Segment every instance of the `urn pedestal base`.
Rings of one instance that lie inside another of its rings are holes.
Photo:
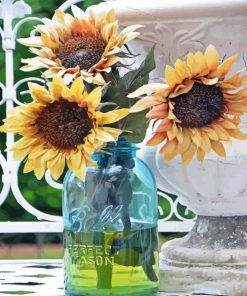
[[[163,245],[160,260],[161,291],[170,292],[178,292],[203,291],[203,288],[212,289],[212,293],[230,296],[247,296],[247,216],[217,217],[213,217],[199,216],[193,230],[183,238],[171,241]]]

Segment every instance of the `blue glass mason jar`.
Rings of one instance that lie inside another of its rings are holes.
[[[111,296],[119,295],[130,296],[150,296],[157,295],[159,282],[158,275],[158,245],[157,222],[157,194],[154,176],[145,163],[136,157],[136,147],[121,137],[117,143],[109,143],[104,149],[105,153],[95,153],[94,158],[99,167],[88,168],[85,182],[80,181],[70,170],[67,174],[64,181],[63,196],[64,240],[65,249],[64,260],[65,290],[67,296]]]

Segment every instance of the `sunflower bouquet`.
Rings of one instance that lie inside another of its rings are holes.
[[[46,81],[46,85],[42,86],[36,83],[28,83],[33,102],[13,109],[1,128],[2,131],[17,133],[23,137],[11,148],[14,153],[14,158],[20,161],[25,160],[24,173],[34,171],[36,177],[41,180],[47,168],[55,180],[59,179],[66,167],[73,171],[80,179],[85,180],[86,167],[92,165],[91,155],[96,151],[100,150],[110,142],[116,142],[120,135],[124,135],[133,142],[141,142],[145,135],[145,129],[140,128],[148,124],[144,116],[138,116],[138,120],[132,120],[137,116],[128,112],[134,101],[126,100],[127,94],[148,82],[148,75],[155,67],[153,49],[137,70],[130,70],[126,59],[133,59],[136,55],[131,53],[126,43],[137,37],[140,33],[136,31],[141,25],[135,25],[127,27],[118,34],[118,22],[115,18],[115,12],[111,10],[102,15],[97,16],[91,11],[85,12],[73,5],[72,9],[73,15],[57,10],[53,19],[43,19],[43,24],[35,27],[40,36],[18,39],[19,42],[29,47],[35,57],[21,60],[26,64],[22,67],[22,71],[31,71],[44,68],[46,69],[42,75]],[[121,76],[118,70],[123,67],[128,69],[127,73]]]

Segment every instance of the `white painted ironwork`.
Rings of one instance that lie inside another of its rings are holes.
[[[0,107],[5,108],[6,112],[15,106],[24,104],[23,101],[17,98],[18,88],[29,81],[35,81],[41,83],[45,83],[42,79],[35,77],[25,78],[14,83],[14,53],[16,46],[16,36],[21,26],[30,21],[40,22],[41,18],[29,16],[32,11],[30,6],[23,1],[3,0],[0,3],[0,17],[3,21],[3,28],[0,27],[0,34],[2,38],[2,48],[5,54],[6,83],[0,82],[0,87],[2,90],[2,98],[0,98]],[[3,172],[2,179],[3,186],[0,195],[0,207],[6,199],[11,191],[19,205],[38,219],[47,222],[0,222],[0,233],[47,232],[62,232],[62,219],[61,217],[48,214],[41,211],[32,206],[26,199],[20,189],[19,184],[18,174],[20,163],[13,159],[11,151],[7,150],[14,144],[14,134],[7,134],[6,141],[6,148],[7,146],[6,156],[0,152],[0,163]],[[164,193],[160,192],[159,197],[161,203],[163,198],[170,210],[163,218],[164,210],[160,204],[158,213],[163,217],[159,222],[159,230],[168,232],[185,231],[189,231],[193,225],[192,220],[185,219],[188,213],[184,212],[184,217],[177,211],[178,201],[173,199]],[[47,171],[45,178],[48,184],[53,187],[60,190],[62,189],[62,184],[55,182]],[[70,0],[65,2],[61,5],[60,9],[64,11],[68,9],[72,4],[80,3],[83,0]],[[12,23],[14,19],[21,19],[14,27]],[[23,91],[19,93],[20,96],[26,94],[29,91]],[[167,221],[175,217],[180,221]],[[32,33],[35,34],[35,29]]]

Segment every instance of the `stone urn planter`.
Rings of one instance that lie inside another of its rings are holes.
[[[161,267],[161,291],[188,291],[199,290],[203,287],[211,289],[219,294],[231,296],[247,296],[247,141],[240,142],[236,140],[231,147],[226,147],[227,159],[219,158],[213,153],[206,156],[205,162],[201,164],[194,159],[188,166],[182,165],[180,158],[176,158],[168,164],[164,164],[162,158],[158,153],[159,147],[151,148],[143,147],[139,155],[149,164],[156,176],[159,188],[165,191],[177,193],[182,203],[199,215],[192,231],[183,238],[171,241],[163,246],[160,257]],[[153,44],[156,44],[156,59],[157,67],[153,74],[151,82],[160,82],[159,78],[163,76],[164,65],[173,64],[177,58],[184,58],[189,51],[204,50],[208,44],[213,43],[219,50],[221,58],[238,53],[239,59],[232,71],[238,70],[246,66],[247,56],[247,44],[245,36],[247,29],[246,17],[247,13],[247,0],[225,0],[223,4],[222,0],[209,0],[201,1],[187,0],[183,1],[163,0],[119,0],[112,2],[107,2],[97,6],[98,11],[114,7],[122,25],[139,24],[144,25],[140,38],[132,44],[131,50],[135,53],[147,53]],[[242,118],[242,130],[247,134],[247,118]],[[151,128],[147,134],[147,139],[151,132]]]
[[[212,154],[207,155],[204,164],[199,164],[195,158],[187,167],[182,164],[180,159],[176,158],[168,164],[163,164],[162,157],[156,152],[155,159],[151,159],[150,148],[143,148],[142,156],[154,171],[158,171],[158,187],[179,194],[180,201],[194,211],[198,216],[196,223],[192,231],[183,238],[174,240],[164,244],[160,255],[161,273],[161,291],[190,291],[199,290],[206,287],[224,295],[235,296],[247,296],[247,193],[247,142],[240,142],[234,141],[233,146],[227,148],[228,158],[221,159]]]

